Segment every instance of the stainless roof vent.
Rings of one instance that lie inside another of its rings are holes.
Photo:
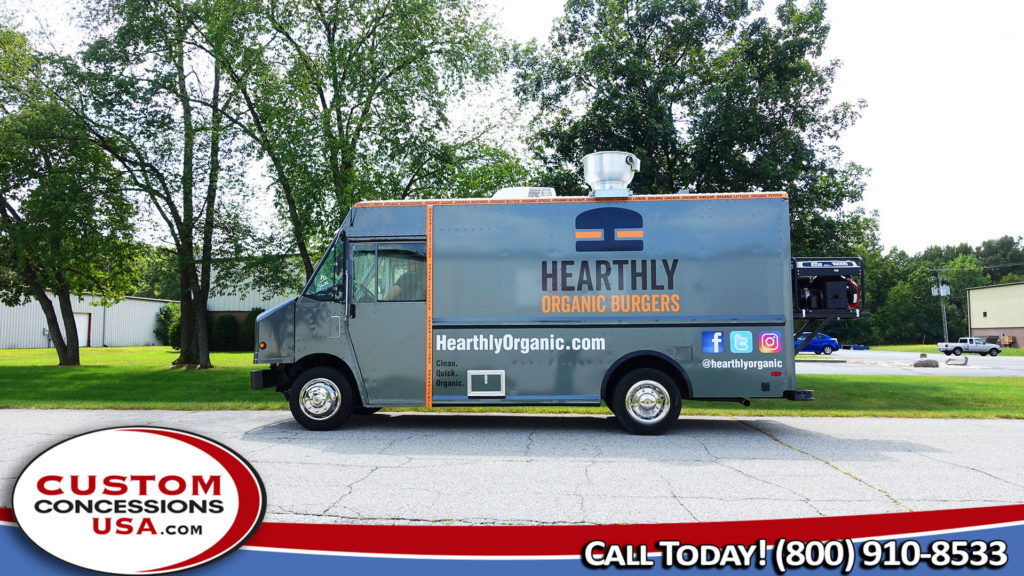
[[[583,159],[584,178],[592,190],[591,196],[610,198],[631,196],[632,192],[627,187],[640,167],[640,160],[634,155],[630,153],[614,151],[604,151],[587,154]]]

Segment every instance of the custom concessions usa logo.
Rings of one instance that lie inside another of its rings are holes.
[[[266,506],[265,490],[256,472],[244,459],[226,447],[205,438],[177,430],[145,427],[127,427],[97,431],[74,437],[43,452],[21,474],[14,489],[13,506],[16,521],[32,541],[51,555],[80,567],[113,574],[159,574],[189,569],[216,560],[242,545],[253,534],[263,518]]]

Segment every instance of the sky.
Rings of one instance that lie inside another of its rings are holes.
[[[824,58],[843,61],[832,90],[835,102],[866,100],[868,105],[859,121],[838,140],[846,159],[871,169],[861,207],[879,211],[880,238],[886,249],[899,248],[913,255],[931,245],[976,244],[1005,235],[1024,236],[1024,94],[1024,35],[1018,30],[1024,18],[1024,2],[981,0],[967,4],[942,0],[830,0],[826,14],[832,26]],[[562,3],[542,0],[491,1],[505,34],[517,40],[546,40],[552,19],[562,14]]]
[[[832,91],[835,102],[867,100],[862,118],[838,140],[846,159],[871,169],[861,207],[879,212],[880,238],[886,249],[899,248],[913,255],[931,245],[976,244],[1005,235],[1024,236],[1024,180],[1018,175],[1024,160],[1024,37],[1017,28],[1024,19],[1024,2],[980,0],[967,4],[942,0],[830,0],[827,15],[832,28],[824,58],[843,61]],[[520,41],[547,40],[553,19],[563,14],[559,0],[485,0],[504,36]],[[67,27],[66,0],[14,0],[10,4],[30,29],[36,19],[46,20],[54,30]],[[58,34],[57,43],[74,35]]]

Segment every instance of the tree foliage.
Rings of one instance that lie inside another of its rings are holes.
[[[87,130],[76,116],[56,102],[41,79],[47,74],[43,61],[34,56],[26,40],[15,30],[0,27],[2,51],[0,58],[0,83],[7,99],[0,117],[0,255],[0,302],[13,306],[34,298],[41,304],[61,365],[79,364],[78,338],[71,307],[71,296],[93,291],[106,305],[133,291],[136,273],[133,266],[136,245],[133,239],[135,207],[125,195],[121,178],[108,155],[88,137]],[[49,293],[60,302],[60,322]]]
[[[838,61],[819,62],[829,30],[823,0],[812,0],[805,10],[788,0],[776,9],[777,24],[752,14],[759,4],[738,0],[666,0],[651,2],[608,0],[568,0],[565,15],[552,31],[549,48],[530,44],[520,53],[516,92],[527,103],[535,103],[538,110],[532,121],[534,154],[547,171],[544,181],[570,193],[584,194],[577,166],[582,155],[599,150],[628,150],[639,156],[642,167],[631,188],[641,194],[783,191],[789,193],[794,255],[838,253],[851,246],[872,242],[872,217],[846,206],[861,199],[866,169],[845,161],[834,139],[856,120],[864,103],[828,105]]]
[[[865,305],[872,317],[839,324],[829,329],[846,341],[853,343],[933,343],[943,339],[941,300],[930,292],[937,285],[938,271],[942,273],[943,283],[950,287],[950,295],[945,299],[949,338],[958,338],[968,334],[967,288],[1014,282],[1024,280],[1024,239],[1005,236],[998,239],[988,240],[975,248],[965,243],[952,246],[931,246],[911,257],[901,250],[894,249],[885,254],[877,245],[866,249],[865,264],[866,270]]]
[[[239,165],[232,135],[223,119],[235,95],[223,87],[219,60],[210,56],[217,51],[195,41],[219,16],[219,3],[195,0],[190,2],[125,0],[110,2],[95,0],[88,4],[86,21],[90,28],[89,44],[76,61],[68,63],[66,73],[73,81],[66,88],[65,100],[73,104],[90,131],[91,137],[114,158],[129,187],[145,200],[176,257],[181,308],[180,355],[175,363],[210,367],[206,306],[210,288],[217,206]]]
[[[325,248],[348,208],[359,199],[394,199],[467,192],[457,175],[472,172],[471,179],[502,174],[480,172],[494,154],[483,137],[488,127],[462,134],[451,130],[447,106],[473,82],[488,79],[500,69],[500,54],[491,24],[483,16],[476,0],[412,0],[401,2],[266,0],[245,2],[214,1],[219,18],[210,22],[195,45],[208,46],[223,65],[225,77],[239,96],[240,110],[225,114],[229,122],[250,137],[273,179],[279,213],[288,225],[307,277],[312,273],[316,255]]]

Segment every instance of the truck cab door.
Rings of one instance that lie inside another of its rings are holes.
[[[348,329],[367,397],[367,404],[372,406],[399,405],[423,406],[425,402],[426,247],[424,242],[351,242],[352,267]]]
[[[295,304],[295,342],[297,356],[302,357],[317,353],[328,354],[346,361],[350,355],[347,344],[344,340],[345,296],[345,266],[344,250],[345,240],[343,235],[339,235],[332,244],[323,258]]]

